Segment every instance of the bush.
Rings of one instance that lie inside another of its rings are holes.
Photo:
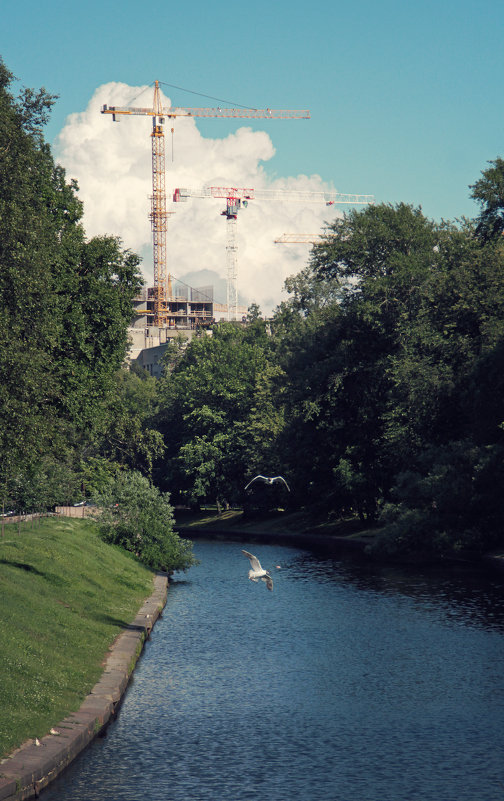
[[[119,546],[130,552],[134,553],[141,562],[154,569],[169,572],[176,570],[186,570],[197,562],[192,552],[192,543],[179,537],[173,530],[173,509],[169,502],[169,493],[162,493],[137,471],[126,471],[119,474],[94,500],[98,509],[95,518],[105,541]]]
[[[400,556],[419,556],[423,557],[443,554],[450,549],[450,543],[441,526],[441,521],[434,511],[408,508],[401,504],[397,505],[389,504],[384,509],[380,517],[380,522],[383,526],[369,549],[370,553],[395,557]]]
[[[407,471],[398,475],[392,493],[393,502],[384,506],[378,521],[382,528],[373,546],[373,551],[391,555],[417,553],[435,555],[468,551],[483,551],[502,545],[504,518],[502,499],[504,492],[503,450],[500,446],[479,446],[468,440],[447,443],[443,446],[426,448],[416,470]]]

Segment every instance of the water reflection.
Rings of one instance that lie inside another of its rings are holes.
[[[337,559],[332,557],[307,552],[299,555],[295,561],[293,579],[297,573],[300,581],[312,574],[321,582],[329,581],[337,584],[346,583],[360,591],[409,598],[424,612],[430,610],[433,615],[449,622],[504,631],[504,576],[489,568],[455,564],[427,568],[422,571],[409,566],[385,565],[376,565],[354,558]]]
[[[134,799],[184,801],[255,801],[266,795],[272,801],[403,801],[502,800],[501,735],[504,723],[504,683],[500,669],[503,653],[504,594],[500,577],[455,570],[418,573],[411,569],[372,566],[276,545],[198,542],[194,548],[202,563],[172,584],[163,618],[156,626],[119,715],[105,740],[97,742],[45,795],[46,801],[94,801]],[[274,592],[247,580],[248,563],[240,548],[256,553],[264,566],[274,572]]]

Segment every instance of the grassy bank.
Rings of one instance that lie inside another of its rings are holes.
[[[46,734],[53,725],[78,708],[101,674],[103,661],[109,647],[125,625],[132,621],[144,601],[152,592],[152,572],[139,564],[125,552],[100,541],[92,521],[46,518],[35,526],[30,522],[6,525],[3,538],[0,537],[0,758],[28,739]]]
[[[200,511],[176,510],[176,527],[187,537],[202,535],[211,537],[213,533],[232,538],[234,534],[239,537],[245,534],[275,537],[282,534],[301,535],[304,539],[324,537],[326,544],[333,538],[340,548],[343,540],[347,540],[351,546],[361,550],[372,544],[382,529],[370,527],[361,521],[355,516],[336,520],[304,510],[293,512],[283,511],[261,514],[247,514],[237,508],[218,513],[215,508],[208,508]],[[373,554],[372,558],[379,561],[423,565],[457,563],[473,564],[478,563],[504,572],[504,548],[500,547],[487,552],[455,551],[441,554],[429,551],[422,552],[418,551],[393,553],[382,552]]]
[[[330,520],[325,516],[317,516],[312,513],[305,511],[288,512],[284,511],[272,512],[261,514],[246,514],[242,510],[234,509],[219,513],[214,508],[196,512],[183,510],[176,511],[176,526],[182,529],[200,529],[232,532],[234,530],[252,534],[256,532],[267,533],[315,534],[336,537],[353,538],[357,537],[371,540],[375,535],[375,530],[368,528],[356,517],[345,519]]]

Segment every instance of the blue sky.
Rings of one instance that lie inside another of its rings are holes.
[[[84,110],[97,87],[114,80],[132,85],[151,84],[155,79],[240,104],[258,107],[310,109],[311,121],[271,122],[267,128],[277,153],[264,167],[271,176],[318,174],[340,192],[373,193],[377,201],[419,204],[428,217],[449,219],[476,214],[477,208],[469,196],[468,185],[477,180],[487,161],[503,154],[504,108],[502,101],[504,3],[500,0],[424,0],[414,3],[395,0],[320,0],[316,3],[254,0],[240,3],[180,2],[153,0],[144,4],[127,0],[89,0],[85,3],[21,0],[3,3],[0,32],[0,55],[23,86],[42,87],[60,96],[45,135],[51,142],[62,128],[68,114]],[[226,136],[238,126],[225,120],[211,120],[197,124],[204,137]],[[167,90],[176,105],[218,105],[181,91]],[[265,123],[253,123],[255,130],[265,129]]]

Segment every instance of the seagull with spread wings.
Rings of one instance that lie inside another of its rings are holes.
[[[257,557],[242,549],[242,553],[249,559],[251,566],[247,577],[252,581],[256,582],[260,579],[265,582],[268,590],[273,591],[273,581],[268,571],[263,569]]]
[[[285,479],[281,476],[268,477],[260,475],[255,477],[246,485],[245,490],[247,490],[253,483],[257,481],[261,481],[269,485],[273,485],[274,483],[278,482],[282,484],[286,487],[288,491],[291,491]]]

